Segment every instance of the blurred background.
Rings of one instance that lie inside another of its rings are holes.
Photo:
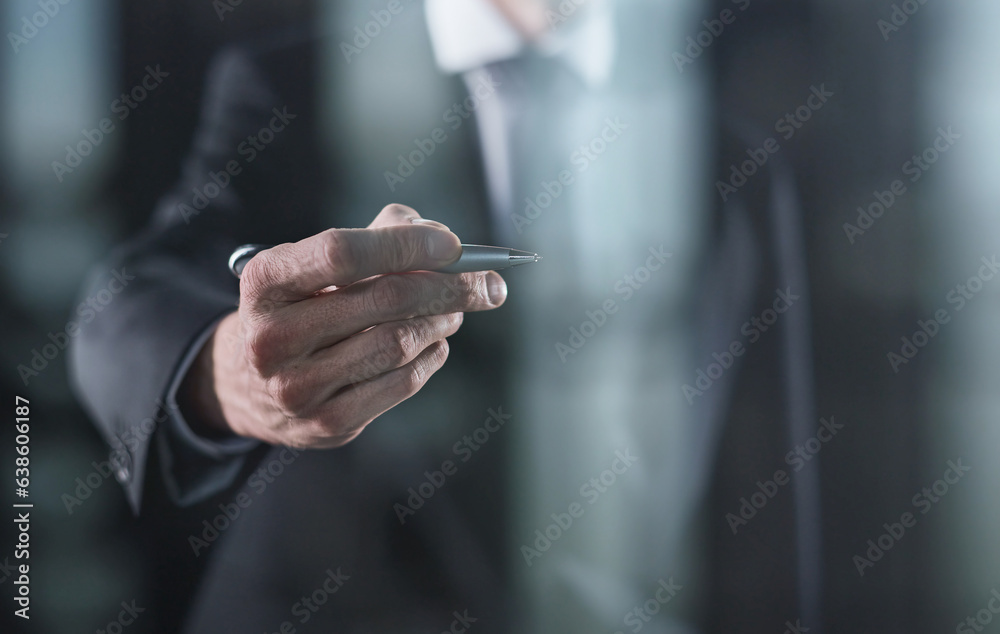
[[[597,584],[571,600],[559,584],[588,575],[547,555],[547,567],[526,572],[517,547],[609,459],[619,439],[646,439],[642,477],[625,501],[609,503],[574,547],[589,548],[623,524],[638,542],[693,539],[690,556],[662,555],[672,565],[647,578],[688,575],[676,618],[717,632],[734,624],[740,607],[728,604],[731,562],[748,556],[742,584],[785,556],[733,538],[723,518],[783,463],[784,445],[770,453],[751,432],[719,431],[716,468],[695,503],[684,480],[651,467],[686,460],[675,436],[650,433],[637,420],[655,411],[675,422],[682,436],[694,422],[720,416],[690,406],[682,391],[723,347],[699,334],[712,300],[739,248],[774,248],[725,242],[741,221],[721,201],[718,186],[762,136],[775,136],[775,122],[798,110],[821,85],[833,96],[796,126],[775,157],[788,171],[801,250],[809,313],[807,341],[813,364],[815,416],[834,417],[846,427],[810,470],[822,498],[823,619],[829,632],[948,632],[984,608],[1000,583],[998,421],[1000,390],[1000,282],[967,283],[997,252],[1000,125],[1000,43],[994,33],[1000,6],[990,1],[745,0],[739,2],[608,0],[620,34],[613,93],[566,111],[566,138],[588,139],[601,131],[590,111],[624,112],[636,131],[602,161],[604,183],[628,177],[651,187],[632,199],[604,186],[584,185],[560,203],[571,214],[575,200],[588,199],[572,226],[582,244],[606,238],[616,225],[651,228],[648,241],[572,302],[529,306],[512,291],[510,311],[543,310],[554,328],[519,346],[519,359],[535,361],[535,375],[514,380],[514,410],[552,419],[551,406],[517,380],[547,388],[553,343],[605,296],[614,280],[644,260],[645,247],[664,243],[674,266],[655,282],[659,292],[582,349],[612,365],[660,349],[641,378],[656,395],[630,421],[596,429],[575,448],[593,458],[577,466],[539,457],[563,448],[575,418],[510,434],[509,455],[528,456],[510,479],[508,495],[528,501],[514,513],[506,558],[533,631],[577,631],[601,619],[558,617],[589,592],[618,601],[604,631],[622,629],[621,616],[644,597]],[[96,477],[85,499],[78,491],[108,452],[68,388],[65,353],[25,370],[74,314],[86,271],[148,220],[156,202],[176,180],[195,127],[208,63],[224,47],[304,23],[322,26],[333,42],[350,41],[376,2],[257,1],[219,9],[225,2],[69,1],[35,30],[24,25],[40,8],[36,0],[7,0],[0,11],[6,43],[0,56],[0,272],[3,403],[20,394],[32,402],[32,620],[13,631],[90,632],[107,625],[125,600],[154,605],[163,582],[176,576],[141,538],[149,527],[133,518],[114,477]],[[358,192],[336,221],[360,227],[387,202],[435,201],[435,215],[463,236],[503,236],[558,260],[558,246],[545,241],[565,227],[548,216],[523,237],[502,217],[488,234],[486,218],[465,218],[460,209],[476,196],[459,183],[449,208],[430,190],[386,191],[383,172],[412,137],[427,133],[463,88],[459,80],[436,71],[420,1],[406,4],[392,36],[376,40],[347,68],[336,51],[316,51],[338,61],[318,77],[337,121],[357,121],[352,136],[326,131],[342,159],[334,162]],[[859,575],[855,559],[914,503],[910,501],[958,459],[973,467],[867,574]],[[747,412],[784,411],[769,382],[782,353],[762,347],[741,378],[727,387],[730,426]],[[625,393],[596,390],[582,363],[564,378],[585,393],[575,407],[614,413]],[[911,360],[894,364],[891,358],[941,308],[952,317]],[[114,126],[70,172],[55,167],[102,119],[112,115]],[[115,100],[141,82],[151,66],[167,71],[163,80],[120,119]],[[628,576],[658,554],[609,548],[596,559]],[[871,225],[859,224],[858,206],[867,208],[899,178],[906,190]],[[691,49],[691,41],[727,9],[737,18],[707,46]],[[13,406],[3,411],[2,465],[13,465]],[[648,326],[660,328],[645,353],[621,330]],[[750,212],[744,230],[755,234],[782,231]],[[0,574],[5,620],[11,618],[12,575]],[[771,289],[734,319],[740,324],[770,304]],[[558,275],[523,295],[537,300],[558,289]],[[533,484],[561,478],[568,484],[560,494]],[[475,147],[452,144],[445,152],[475,156]],[[682,522],[667,518],[678,505],[691,505]],[[12,554],[14,537],[5,535],[0,563]],[[957,285],[975,289],[958,308]],[[641,145],[642,129],[661,146]],[[752,179],[744,205],[757,200]],[[156,627],[150,618],[129,631]]]

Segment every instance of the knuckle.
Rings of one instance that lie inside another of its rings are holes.
[[[468,307],[474,307],[482,303],[485,292],[485,278],[482,274],[474,273],[442,276],[434,283],[437,290],[429,290],[426,294],[429,299],[420,305],[417,315],[441,315],[461,312]]]
[[[354,413],[345,413],[340,409],[335,411],[327,408],[310,418],[306,421],[305,428],[311,437],[322,440],[323,445],[327,447],[344,445],[356,438],[371,420],[362,420]]]
[[[396,230],[385,232],[387,257],[393,270],[403,271],[411,269],[420,259],[424,248],[421,241],[415,240],[412,233]]]
[[[269,368],[278,362],[284,349],[284,339],[280,328],[266,327],[250,327],[246,335],[245,344],[245,355],[252,367],[262,374],[266,374]]]
[[[428,377],[426,370],[420,363],[416,363],[407,366],[400,372],[399,381],[399,387],[402,392],[407,395],[411,395],[417,392],[422,386]]]
[[[240,293],[242,298],[246,298],[252,305],[259,306],[261,300],[264,296],[267,288],[273,285],[278,276],[278,264],[276,258],[267,251],[263,251],[247,262],[240,276]]]
[[[430,315],[417,319],[417,334],[421,340],[425,341],[425,345],[441,340],[445,337],[455,333],[459,327],[462,313],[441,313],[443,314]]]
[[[330,229],[322,232],[322,248],[316,252],[316,257],[321,260],[315,263],[319,269],[334,272],[338,277],[353,278],[359,269],[356,253],[353,243],[347,231],[339,229]]]
[[[448,342],[442,339],[434,355],[433,361],[435,364],[435,369],[439,368],[447,359],[449,355],[450,349]]]
[[[487,290],[485,273],[459,274],[456,286],[459,300],[462,304],[469,305],[476,304],[488,297]]]
[[[286,411],[297,411],[302,406],[303,402],[304,392],[301,386],[301,382],[297,381],[290,373],[282,372],[273,375],[266,379],[265,385],[268,392],[280,408]]]
[[[382,367],[386,369],[397,366],[401,364],[416,354],[418,345],[416,335],[411,327],[403,325],[383,329],[378,338],[378,358]]]
[[[400,374],[399,381],[401,390],[408,396],[417,392],[426,382],[430,377],[447,359],[449,349],[446,341],[443,340],[436,345],[431,353],[406,366]]]
[[[370,315],[392,315],[398,313],[400,309],[409,299],[412,292],[410,283],[401,276],[389,275],[378,279],[369,292],[365,295],[367,303],[366,307]]]
[[[405,217],[415,215],[415,213],[413,209],[405,205],[397,203],[390,203],[383,208],[381,212],[391,214],[400,217]]]

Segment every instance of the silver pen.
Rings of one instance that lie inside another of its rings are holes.
[[[491,246],[462,244],[462,254],[458,260],[442,268],[434,270],[444,273],[457,273],[498,270],[540,261],[542,257],[537,254],[510,248]],[[235,249],[229,259],[229,268],[234,275],[239,278],[246,263],[259,252],[270,248],[275,245],[255,244],[245,244]]]

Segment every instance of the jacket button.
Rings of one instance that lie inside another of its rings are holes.
[[[109,462],[114,470],[115,478],[122,484],[126,484],[131,480],[132,474],[132,459],[130,454],[124,444],[120,444],[119,446],[113,447],[109,455]]]

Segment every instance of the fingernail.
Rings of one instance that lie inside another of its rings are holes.
[[[503,278],[495,272],[490,272],[487,277],[487,285],[489,297],[492,304],[499,305],[504,302],[507,295],[507,287]]]
[[[460,243],[457,237],[449,231],[439,231],[435,230],[428,233],[426,240],[427,252],[430,258],[446,262],[453,260],[461,253],[461,248]]]
[[[450,231],[450,228],[442,223],[430,219],[420,218],[411,218],[411,223],[421,225],[431,226],[444,229]]]

